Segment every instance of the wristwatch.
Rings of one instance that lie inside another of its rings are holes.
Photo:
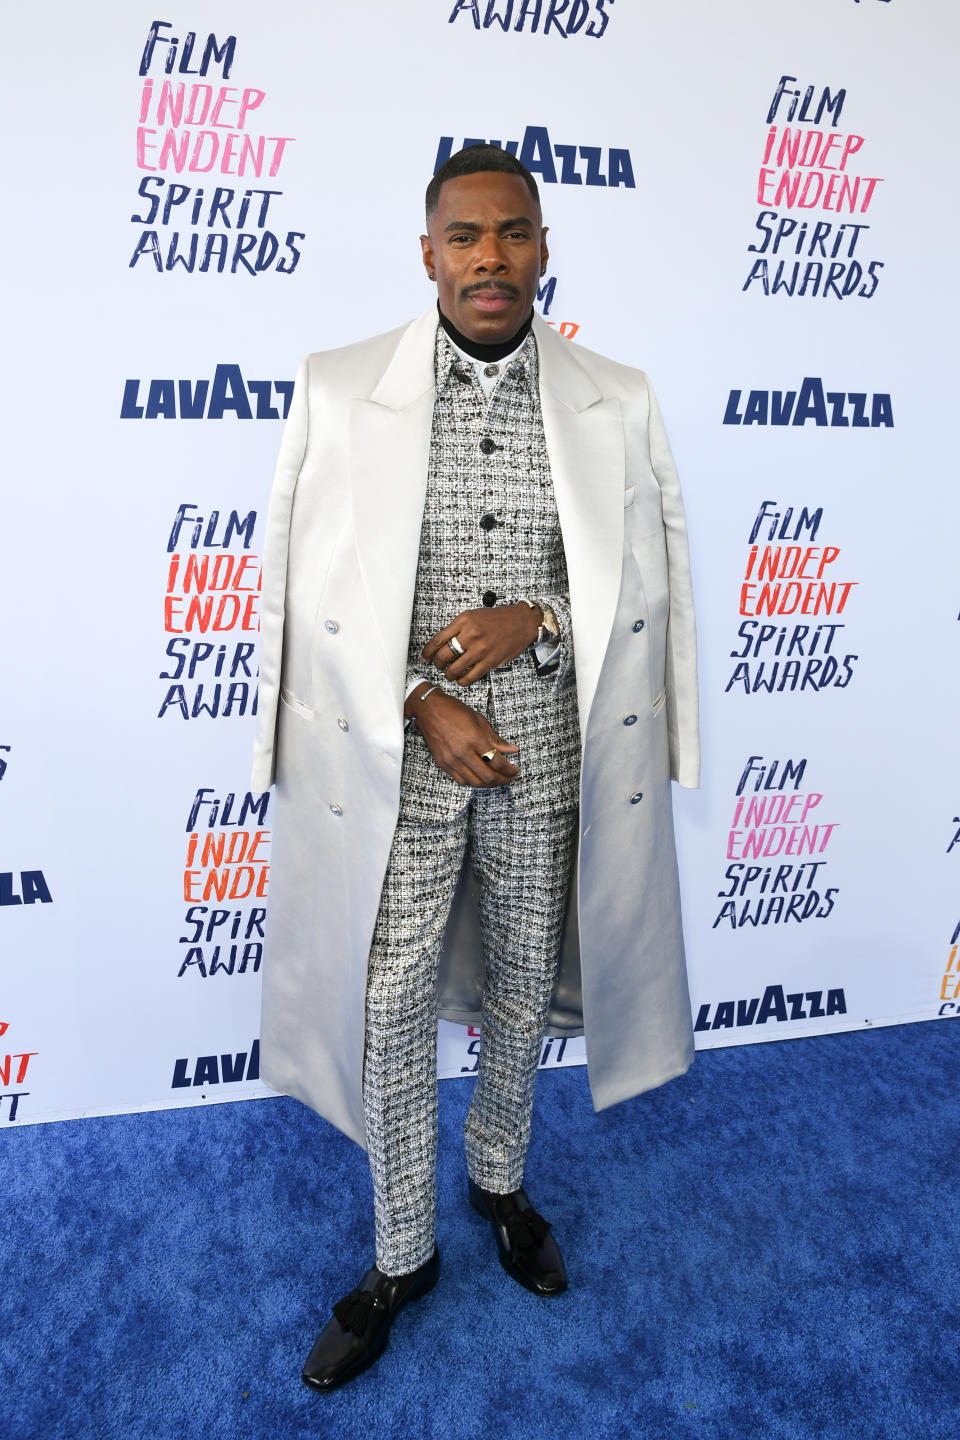
[[[559,639],[559,625],[557,617],[553,609],[548,606],[540,606],[543,616],[543,620],[538,630],[537,638],[535,643],[539,645],[549,642],[556,643]]]
[[[542,622],[538,628],[538,632],[534,640],[530,642],[531,648],[551,642],[555,647],[559,640],[559,623],[555,611],[550,607],[525,598],[521,603],[525,603],[532,609],[540,609],[542,614]]]
[[[524,602],[532,609],[540,609],[543,621],[539,624],[537,635],[530,645],[535,672],[542,677],[555,673],[559,667],[558,645],[560,637],[559,624],[555,611],[549,606],[525,598]],[[552,648],[550,656],[546,661],[542,662],[537,654],[538,648],[549,644]]]

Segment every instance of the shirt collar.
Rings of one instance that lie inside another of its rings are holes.
[[[450,385],[463,383],[464,378],[473,381],[474,373],[484,370],[484,362],[475,359],[459,349],[442,328],[438,325],[435,358],[436,385],[438,394],[443,394]],[[538,361],[535,337],[531,331],[514,351],[497,362],[502,377],[509,372],[515,379],[521,376],[532,386],[537,385]]]

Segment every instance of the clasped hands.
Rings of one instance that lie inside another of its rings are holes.
[[[506,757],[518,752],[519,747],[503,740],[480,712],[442,691],[434,691],[422,704],[418,703],[428,687],[425,683],[411,693],[404,711],[413,716],[437,765],[460,785],[476,787],[503,786],[521,773]],[[490,672],[516,658],[536,639],[543,616],[542,611],[524,603],[464,611],[432,637],[422,651],[422,660],[437,667],[464,689]],[[455,637],[457,646],[449,644]]]
[[[450,679],[465,687],[476,682],[490,671],[516,658],[536,639],[543,616],[543,611],[521,602],[513,605],[468,610],[463,612],[431,638],[423,648],[422,655],[423,662],[435,664]],[[451,646],[451,640],[456,640],[458,646]]]

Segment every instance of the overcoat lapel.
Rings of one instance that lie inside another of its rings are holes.
[[[379,631],[395,697],[401,704],[427,478],[435,391],[434,361],[437,317],[433,309],[410,324],[371,395],[353,402],[351,420],[351,478],[359,567]],[[535,316],[544,429],[569,573],[581,730],[584,735],[616,607],[621,572],[623,537],[624,441],[619,401],[604,398],[566,342]]]
[[[428,466],[435,392],[434,358],[437,317],[435,309],[413,322],[403,334],[390,363],[370,395],[352,402],[350,443],[353,514],[360,573],[370,601],[397,703],[402,701]]]
[[[553,483],[564,544],[570,589],[581,734],[586,737],[587,721],[599,678],[619,594],[623,553],[625,456],[622,416],[618,400],[605,397],[577,360],[574,349],[537,317],[534,323],[539,353],[542,414]]]

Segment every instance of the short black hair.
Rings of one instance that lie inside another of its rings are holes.
[[[513,155],[497,146],[486,144],[470,146],[452,154],[436,172],[427,187],[425,200],[426,218],[428,222],[437,209],[440,189],[446,181],[463,176],[488,172],[500,172],[517,175],[523,180],[539,209],[540,201],[536,180],[526,166]]]

